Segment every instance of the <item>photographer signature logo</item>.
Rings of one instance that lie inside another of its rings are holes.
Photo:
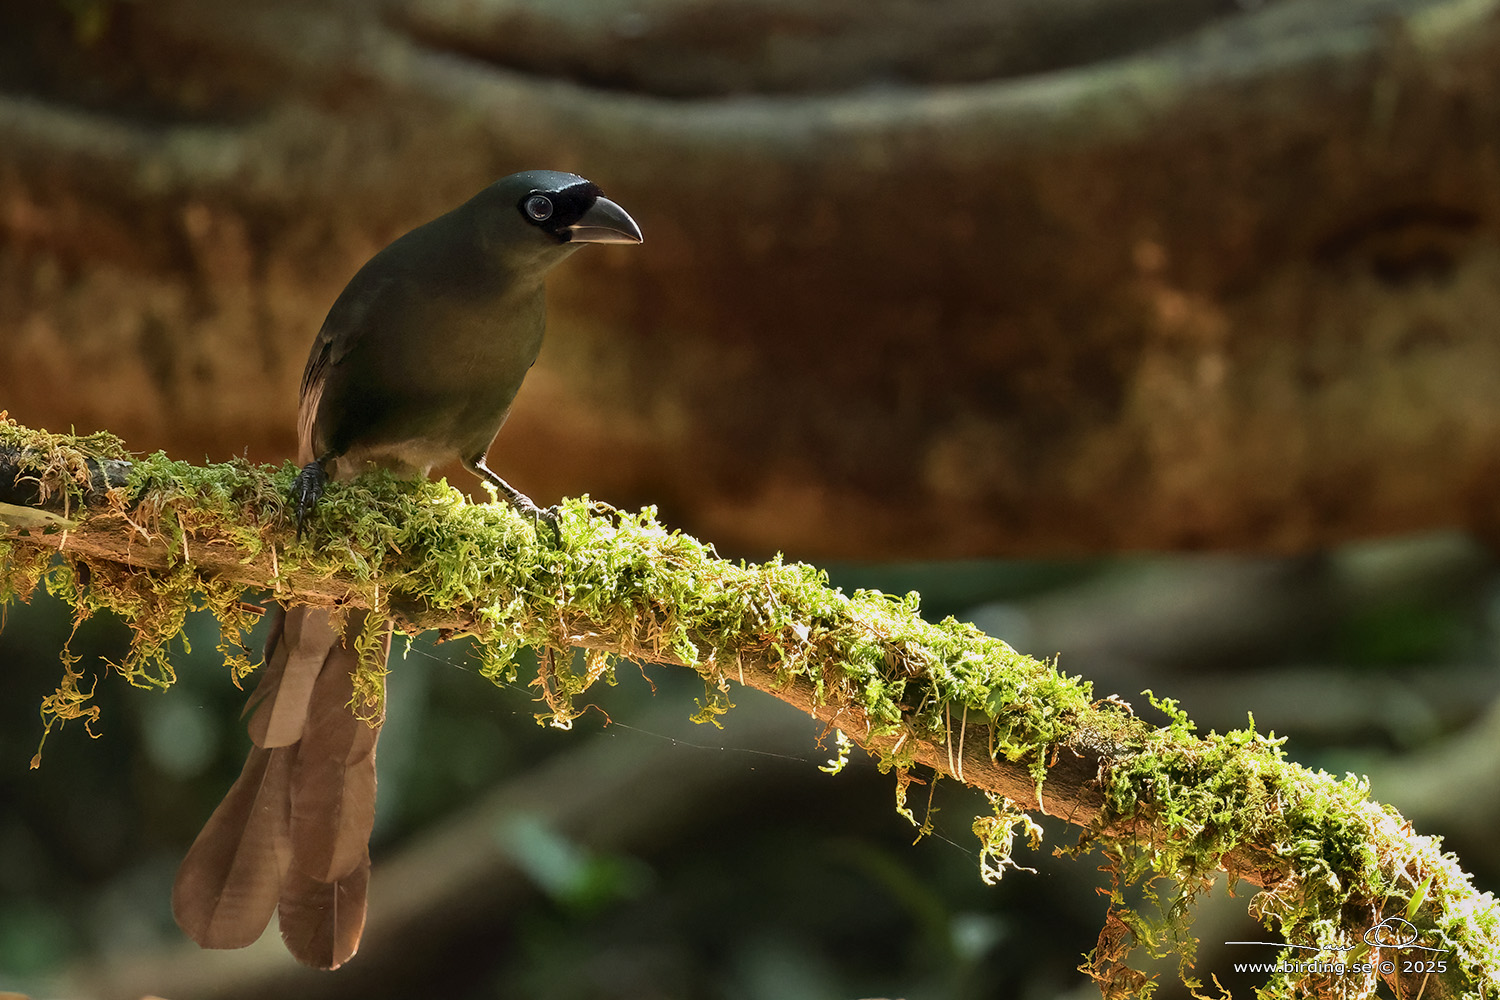
[[[1308,951],[1318,955],[1329,954],[1341,955],[1361,947],[1442,954],[1449,950],[1417,943],[1420,936],[1417,928],[1408,920],[1393,916],[1382,920],[1365,931],[1362,943],[1343,947],[1298,945],[1281,942],[1255,941],[1226,941],[1225,945],[1249,945]],[[1233,963],[1235,972],[1265,972],[1342,975],[1375,972],[1383,976],[1397,972],[1397,962],[1387,959],[1376,962],[1346,962],[1341,959],[1299,962],[1291,961]],[[1446,973],[1446,960],[1436,960],[1424,955],[1401,960],[1400,969],[1403,974]]]

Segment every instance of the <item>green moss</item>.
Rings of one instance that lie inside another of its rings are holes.
[[[1039,848],[1043,834],[1042,829],[1026,811],[1010,800],[993,794],[986,794],[991,807],[991,814],[977,817],[973,825],[973,831],[980,842],[980,877],[988,884],[998,883],[1007,870],[1018,870],[1034,874],[1036,870],[1021,867],[1012,858],[1014,839],[1018,832],[1024,832],[1032,849]]]
[[[352,580],[360,602],[382,613],[393,601],[435,608],[475,606],[482,673],[510,682],[518,649],[563,650],[590,645],[582,672],[572,669],[570,657],[544,657],[545,721],[566,725],[574,698],[610,670],[614,658],[641,653],[676,660],[703,672],[708,684],[696,718],[709,722],[730,708],[725,682],[747,658],[770,664],[782,684],[809,683],[818,702],[846,701],[863,709],[873,736],[947,740],[951,732],[987,726],[994,755],[1029,762],[1040,784],[1048,753],[1089,703],[1089,686],[951,618],[933,625],[920,619],[918,596],[832,589],[822,569],[776,559],[758,566],[721,560],[709,545],[660,525],[653,508],[627,514],[579,498],[563,504],[556,538],[499,504],[471,504],[444,482],[406,481],[381,473],[329,485],[301,541],[287,542],[287,497],[297,469],[260,467],[238,462],[196,467],[158,454],[136,461],[118,507],[144,535],[166,537],[176,560],[172,570],[156,574],[65,561],[53,570],[49,585],[86,615],[102,608],[118,613],[135,628],[135,643],[119,670],[133,683],[156,686],[172,682],[168,648],[188,610],[208,606],[226,626],[223,648],[238,679],[250,668],[238,645],[248,621],[235,590],[194,573],[193,546],[205,538],[228,540],[251,557],[274,550],[282,575],[295,571]],[[23,432],[54,475],[67,466],[66,438]],[[379,713],[380,657],[371,655],[359,685],[372,712]],[[6,576],[18,592],[30,591],[37,564],[9,561]],[[124,454],[112,439],[96,443],[111,454]],[[902,766],[910,760],[897,749],[888,764]],[[373,653],[374,633],[361,641]]]
[[[482,674],[513,683],[520,648],[538,650],[539,721],[566,727],[577,714],[572,701],[598,681],[612,682],[617,659],[641,656],[677,661],[702,673],[706,688],[695,718],[711,722],[731,708],[727,683],[749,665],[768,665],[777,683],[810,692],[817,703],[857,706],[870,728],[854,738],[876,744],[879,766],[896,774],[898,810],[916,822],[905,802],[918,744],[944,749],[958,778],[968,736],[982,731],[990,757],[1026,765],[1041,797],[1049,764],[1061,753],[1097,753],[1103,806],[1076,848],[1103,849],[1115,879],[1106,949],[1090,961],[1109,993],[1150,988],[1125,962],[1131,942],[1191,959],[1189,917],[1193,900],[1220,868],[1255,864],[1282,875],[1255,898],[1254,912],[1297,942],[1334,942],[1359,914],[1398,912],[1422,883],[1430,932],[1450,948],[1481,987],[1498,993],[1496,909],[1438,849],[1408,858],[1414,838],[1370,802],[1363,781],[1309,772],[1283,759],[1279,739],[1247,729],[1200,737],[1173,701],[1148,695],[1169,722],[1152,728],[1115,697],[1095,702],[1090,685],[952,618],[933,624],[921,619],[919,595],[840,590],[816,567],[774,559],[760,565],[722,560],[709,545],[661,525],[654,509],[623,513],[583,498],[563,502],[555,535],[499,503],[471,504],[445,482],[409,481],[380,473],[329,486],[300,541],[291,538],[286,500],[297,469],[234,462],[198,468],[157,454],[136,462],[126,487],[111,495],[112,509],[143,534],[168,538],[175,560],[158,573],[70,558],[54,562],[30,547],[0,541],[0,597],[24,597],[41,584],[73,603],[80,620],[102,608],[119,614],[134,626],[134,645],[117,670],[134,684],[159,687],[173,681],[169,650],[188,610],[206,606],[223,624],[225,656],[237,680],[253,667],[238,649],[251,616],[239,603],[239,587],[199,572],[193,553],[202,544],[231,544],[250,557],[274,555],[278,582],[292,571],[339,580],[354,589],[352,604],[372,609],[357,641],[363,653],[355,708],[370,719],[384,712],[383,622],[390,613],[472,607]],[[82,499],[81,461],[63,439],[0,422],[0,442],[25,439],[40,481]],[[1014,804],[1000,801],[975,823],[987,877],[1010,867],[1010,841],[1030,823]],[[45,729],[68,719],[93,717],[82,673],[64,650],[64,679],[43,709]],[[1177,888],[1158,896],[1156,881],[1169,877]],[[92,444],[123,453],[111,438]]]
[[[13,455],[22,474],[19,478],[35,484],[43,504],[51,504],[60,499],[64,517],[71,516],[81,504],[84,493],[91,480],[90,460],[126,460],[131,456],[119,438],[107,432],[98,432],[85,436],[63,435],[25,427],[8,418],[4,411],[0,411],[0,448]]]
[[[1267,852],[1265,868],[1286,873],[1255,895],[1250,909],[1268,928],[1301,945],[1340,949],[1335,957],[1354,962],[1365,943],[1348,929],[1405,913],[1428,912],[1413,895],[1429,896],[1430,885],[1445,884],[1454,894],[1435,908],[1451,917],[1446,925],[1416,923],[1424,944],[1451,950],[1478,989],[1468,996],[1493,995],[1500,981],[1496,965],[1500,952],[1494,899],[1476,892],[1453,858],[1437,852],[1436,843],[1413,835],[1395,815],[1371,803],[1366,779],[1308,771],[1284,759],[1279,739],[1247,729],[1193,739],[1188,719],[1164,701],[1171,722],[1136,743],[1136,752],[1112,761],[1102,774],[1106,805],[1078,846],[1101,848],[1111,860],[1113,908],[1137,944],[1155,956],[1176,955],[1189,965],[1195,944],[1189,932],[1192,904],[1220,869],[1238,870],[1229,853],[1251,846]],[[1319,995],[1334,986],[1305,973],[1276,977],[1261,994],[1267,997]],[[1153,988],[1122,964],[1111,967],[1118,980],[1104,984],[1106,995],[1145,995]],[[1128,906],[1125,888],[1142,886],[1146,905]],[[1154,892],[1155,881],[1168,876],[1174,889],[1164,900]],[[1412,872],[1431,872],[1429,885],[1417,886]],[[1152,831],[1149,837],[1117,832],[1132,829]],[[1304,951],[1290,958],[1305,962],[1312,953]],[[1421,845],[1421,857],[1412,856],[1412,844]],[[1114,955],[1122,961],[1127,945]]]

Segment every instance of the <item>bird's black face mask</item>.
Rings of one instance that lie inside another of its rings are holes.
[[[527,222],[547,233],[561,243],[641,243],[640,231],[632,218],[618,205],[604,197],[597,186],[580,178],[576,182],[552,189],[533,189],[522,196],[516,208]]]

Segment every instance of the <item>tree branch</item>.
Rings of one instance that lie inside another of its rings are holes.
[[[30,482],[37,509],[64,519],[45,526],[22,522],[0,537],[0,596],[29,594],[41,579],[85,613],[101,607],[122,612],[134,626],[137,647],[120,669],[136,683],[167,683],[163,648],[195,601],[213,609],[232,638],[245,624],[236,611],[243,587],[269,588],[284,601],[377,609],[408,631],[436,628],[475,634],[486,675],[514,677],[513,653],[522,645],[542,648],[540,686],[555,725],[571,722],[571,700],[622,658],[689,667],[707,682],[702,719],[728,710],[731,681],[764,691],[840,730],[896,771],[901,790],[918,766],[1078,826],[1081,846],[1102,847],[1119,884],[1168,875],[1189,900],[1221,869],[1262,887],[1251,909],[1295,945],[1360,950],[1371,971],[1343,984],[1372,991],[1381,978],[1405,995],[1456,996],[1500,991],[1500,907],[1474,890],[1456,862],[1391,811],[1369,800],[1362,782],[1309,771],[1283,759],[1275,741],[1246,730],[1200,737],[1167,699],[1168,726],[1151,727],[1118,698],[1095,699],[1089,685],[951,618],[935,625],[920,619],[917,598],[830,589],[822,572],[803,564],[729,562],[696,540],[661,527],[651,510],[625,514],[584,499],[565,503],[556,540],[499,504],[468,504],[444,483],[409,482],[378,474],[328,488],[305,542],[294,541],[283,506],[293,471],[237,463],[200,467],[155,456],[124,467],[120,443],[97,437],[83,443],[6,423],[0,423],[1,497]],[[1138,988],[1119,951],[1118,929],[1139,926],[1118,895],[1090,969],[1110,996]],[[1017,815],[997,803],[996,815],[975,820],[992,876],[1004,867]],[[1431,976],[1404,974],[1399,943],[1444,949],[1447,971]],[[1285,978],[1292,989],[1309,994],[1332,988],[1327,978],[1307,972]],[[1185,925],[1175,917],[1169,940],[1188,948]],[[371,699],[381,692],[378,667],[368,680]],[[552,654],[578,647],[583,659]]]

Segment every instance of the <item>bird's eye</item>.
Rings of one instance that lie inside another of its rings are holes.
[[[529,218],[537,223],[547,220],[553,213],[554,207],[551,199],[544,195],[536,194],[527,198],[524,204],[524,211]]]

